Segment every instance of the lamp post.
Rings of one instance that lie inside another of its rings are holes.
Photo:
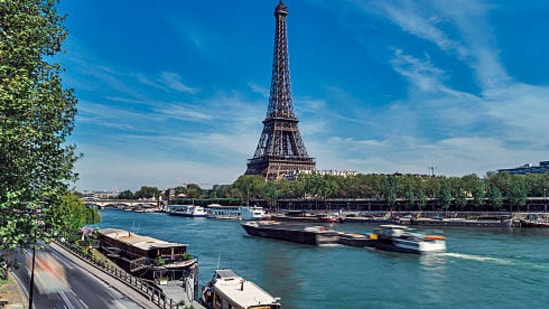
[[[29,286],[29,290],[28,309],[32,309],[33,301],[34,281],[35,264],[36,256],[36,230],[37,232],[36,228],[34,231],[34,242],[32,249],[32,255],[31,270],[31,274]]]
[[[547,188],[543,188],[543,199],[544,203],[543,207],[543,211],[547,212]]]
[[[35,275],[36,255],[36,249],[38,241],[38,229],[42,229],[45,228],[44,223],[40,220],[41,214],[40,216],[40,211],[35,208],[30,208],[32,209],[28,209],[28,217],[30,221],[30,226],[32,233],[32,250],[31,273],[29,287],[28,308],[31,309],[33,308],[34,280]]]

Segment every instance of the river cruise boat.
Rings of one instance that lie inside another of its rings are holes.
[[[340,232],[328,229],[323,226],[313,226],[267,221],[252,221],[241,224],[246,233],[252,236],[277,239],[311,245],[337,244],[339,240],[339,236]]]
[[[446,250],[445,236],[436,235],[428,235],[411,232],[414,230],[406,226],[396,225],[381,225],[380,229],[376,229],[373,234],[369,234],[369,238],[373,241],[368,243],[365,245],[381,250],[401,252],[414,253],[420,253],[441,252]]]
[[[239,308],[244,309],[278,309],[281,307],[280,298],[274,297],[254,283],[244,279],[231,270],[216,270],[212,279],[203,289],[201,295],[201,301],[204,306],[211,309]]]
[[[171,216],[195,217],[206,217],[207,214],[205,208],[201,206],[189,205],[169,205],[168,208],[168,214]]]
[[[213,218],[223,220],[261,220],[265,218],[265,212],[262,207],[254,206],[223,206],[219,204],[211,204],[206,207],[206,216],[209,218]]]
[[[113,228],[105,228],[98,231],[100,243],[100,249],[105,255],[127,272],[135,276],[150,280],[156,283],[162,284],[168,281],[183,280],[188,280],[191,274],[196,285],[198,281],[198,263],[197,259],[186,253],[187,245],[185,244],[167,242],[146,236],[142,236],[125,230]]]

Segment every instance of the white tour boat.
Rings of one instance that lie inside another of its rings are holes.
[[[206,217],[206,212],[205,208],[201,206],[191,205],[169,205],[168,208],[169,209],[168,214],[171,216],[196,217]]]
[[[254,206],[223,206],[219,204],[211,204],[206,207],[207,218],[212,218],[230,220],[260,220],[265,218],[265,212],[262,207]]]
[[[241,277],[231,270],[216,270],[212,279],[203,289],[201,295],[201,303],[208,308],[218,309],[231,308],[254,309],[278,309],[281,307],[280,302],[280,298],[274,297],[254,283],[250,281],[245,280]]]

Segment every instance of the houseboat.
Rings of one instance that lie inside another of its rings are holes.
[[[252,221],[241,224],[248,235],[282,240],[311,245],[333,244],[337,244],[339,240],[339,236],[340,232],[328,229],[323,226],[313,226],[265,221]]]
[[[265,212],[262,207],[254,206],[223,206],[219,204],[211,204],[206,207],[206,215],[208,218],[212,218],[224,220],[260,220],[265,218]]]
[[[239,276],[233,270],[216,270],[212,279],[203,289],[201,295],[201,303],[208,308],[215,309],[235,308],[250,309],[278,309],[281,307],[280,302],[280,298],[274,297],[254,283],[246,280]]]
[[[198,260],[186,252],[187,245],[185,244],[167,242],[150,237],[138,235],[134,233],[120,229],[110,228],[106,228],[98,231],[101,251],[109,258],[127,272],[135,276],[161,284],[168,281],[183,280],[188,280],[191,275],[196,287],[198,280]]]
[[[190,205],[169,205],[168,208],[168,214],[171,216],[195,217],[206,217],[207,214],[205,208],[200,206]]]

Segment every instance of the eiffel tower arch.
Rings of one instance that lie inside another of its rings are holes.
[[[253,158],[248,160],[246,175],[260,175],[269,180],[284,178],[291,172],[305,170],[312,171],[316,169],[315,159],[309,156],[299,131],[298,125],[299,121],[295,115],[291,90],[287,38],[286,19],[288,12],[286,5],[280,0],[274,12],[276,24],[270,96],[267,115],[263,123],[264,127],[256,149]]]

